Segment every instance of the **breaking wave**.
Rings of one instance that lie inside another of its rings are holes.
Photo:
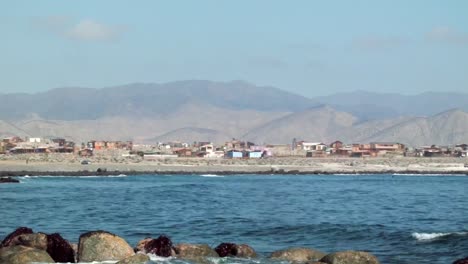
[[[427,241],[436,240],[440,239],[445,238],[456,236],[464,236],[468,235],[468,232],[462,232],[442,233],[419,233],[415,232],[411,234],[412,237],[419,241]]]
[[[225,177],[225,176],[213,174],[203,174],[199,176],[203,177]]]

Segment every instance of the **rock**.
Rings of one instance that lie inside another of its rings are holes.
[[[9,177],[0,177],[0,183],[20,183],[20,181],[16,179]]]
[[[135,253],[140,252],[147,253],[145,249],[146,244],[153,239],[151,238],[146,238],[144,239],[139,241],[134,249]]]
[[[146,263],[150,261],[150,259],[147,255],[143,254],[135,254],[135,255],[128,257],[122,260],[117,262],[116,264],[142,264]]]
[[[7,247],[0,248],[0,263],[17,264],[22,264],[35,262],[48,263],[54,263],[54,261],[49,255],[46,251],[28,247],[22,246],[13,246]]]
[[[33,232],[33,230],[29,228],[25,227],[19,227],[13,232],[6,236],[0,245],[0,249],[2,247],[6,247],[10,245],[12,241],[13,240],[18,236],[24,234],[32,234]]]
[[[465,258],[461,259],[459,259],[457,260],[452,263],[453,264],[468,264],[468,257]]]
[[[235,256],[237,255],[237,245],[233,243],[222,243],[216,247],[215,250],[218,254],[220,257]]]
[[[377,258],[371,254],[366,252],[358,251],[342,251],[344,252],[340,252],[332,253],[323,257],[320,261],[329,264],[379,264],[379,262]]]
[[[182,244],[177,244],[174,248],[178,258],[186,259],[190,259],[198,257],[219,257],[218,253],[207,245],[208,244],[192,244],[180,243]]]
[[[31,234],[23,234],[16,237],[12,240],[11,239],[10,245],[12,246],[19,245],[27,247],[35,248],[41,250],[47,250],[48,243],[47,239],[47,235],[43,233],[35,233]]]
[[[89,262],[98,261],[115,260],[119,261],[135,254],[130,245],[122,238],[114,234],[104,231],[93,231],[81,235],[79,239],[78,250],[78,262]]]
[[[166,257],[174,256],[176,254],[175,253],[172,248],[172,241],[166,236],[162,235],[157,238],[158,239],[153,239],[147,242],[144,246],[144,248],[146,253],[156,254],[157,256]]]
[[[56,233],[48,235],[47,236],[47,252],[52,258],[55,262],[56,262],[67,263],[65,262],[75,263],[75,253],[72,247],[68,241],[63,238],[60,234]]]
[[[306,248],[290,248],[288,249],[276,251],[271,254],[270,258],[274,259],[285,260],[295,263],[304,263],[310,261],[315,261],[319,260],[325,256],[326,254],[320,251],[312,249]]]
[[[236,257],[243,258],[256,258],[257,256],[257,255],[254,249],[248,245],[244,244],[240,244],[242,245],[236,245],[237,254]]]

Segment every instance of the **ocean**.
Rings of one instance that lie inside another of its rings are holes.
[[[94,230],[106,230],[124,238],[133,246],[144,237],[156,237],[162,234],[169,236],[174,243],[205,243],[215,247],[222,242],[246,243],[253,247],[261,256],[266,257],[273,251],[290,247],[308,247],[327,252],[347,250],[359,250],[368,251],[377,256],[381,263],[396,264],[446,264],[468,255],[468,176],[360,175],[231,175],[227,176],[209,175],[155,175],[127,176],[121,175],[116,177],[46,177],[19,177],[21,184],[0,184],[0,240],[19,226],[31,227],[35,232],[58,233],[70,241],[76,243],[81,233]],[[251,261],[228,260],[222,263],[269,263],[268,259]],[[156,258],[154,262],[181,263],[173,259]]]

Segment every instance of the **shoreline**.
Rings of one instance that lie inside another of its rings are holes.
[[[83,165],[78,162],[64,161],[60,162],[42,161],[27,162],[19,160],[0,160],[0,177],[30,176],[115,176],[123,174],[128,175],[143,175],[154,174],[177,175],[197,174],[238,175],[242,174],[251,175],[334,175],[338,174],[347,175],[361,175],[365,174],[384,175],[392,174],[429,175],[468,175],[467,159],[414,159],[409,158],[397,159],[311,159],[289,158],[277,158],[273,159],[253,160],[205,159],[170,159],[147,162],[118,162],[104,161]]]

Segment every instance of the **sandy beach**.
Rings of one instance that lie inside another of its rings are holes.
[[[382,158],[308,158],[288,157],[260,159],[217,159],[195,158],[169,158],[151,161],[146,161],[138,159],[122,158],[118,159],[112,158],[94,158],[89,160],[90,164],[84,165],[77,159],[71,156],[53,156],[49,155],[45,157],[25,157],[3,158],[0,162],[0,175],[15,175],[54,174],[65,173],[69,175],[74,174],[94,174],[98,172],[103,175],[120,173],[127,174],[158,173],[179,173],[188,174],[192,173],[255,174],[283,173],[288,174],[380,174],[394,173],[417,174],[468,174],[468,170],[466,166],[468,159],[462,158],[414,158],[404,157]]]

